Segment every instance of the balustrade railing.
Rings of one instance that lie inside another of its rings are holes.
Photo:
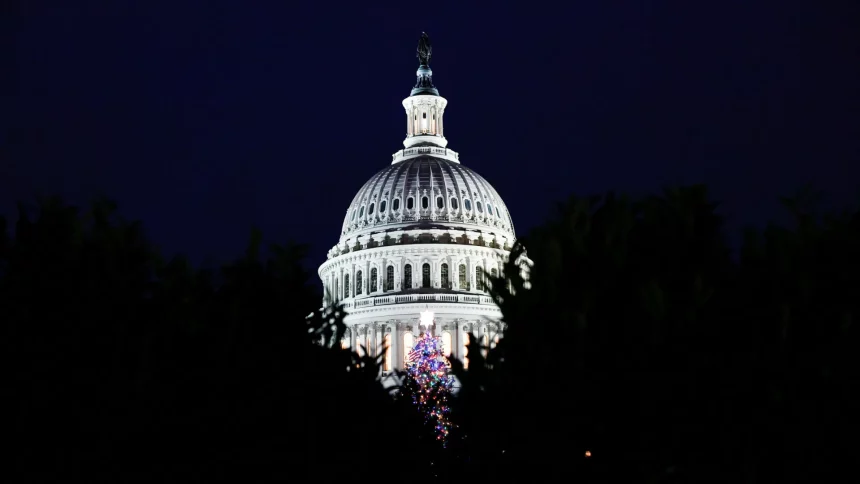
[[[486,305],[494,305],[495,303],[491,297],[479,295],[453,294],[403,294],[399,295],[368,297],[343,302],[344,309],[356,309],[374,306],[378,306],[396,304],[404,304],[420,302],[441,302]]]
[[[433,154],[452,158],[455,160],[459,160],[459,154],[452,150],[446,148],[436,147],[415,147],[403,149],[397,152],[392,155],[392,160],[394,161],[400,158],[416,155],[425,154]]]

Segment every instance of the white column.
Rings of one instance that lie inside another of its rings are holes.
[[[392,339],[393,349],[392,354],[394,359],[393,364],[393,368],[397,370],[403,369],[404,352],[403,339],[403,335],[404,331],[401,327],[401,321],[398,320],[394,322],[394,329]]]
[[[375,345],[377,350],[377,356],[383,355],[384,348],[383,347],[384,343],[385,327],[384,323],[380,322],[377,322],[376,339]]]
[[[488,352],[487,348],[489,347],[489,337],[490,339],[488,324],[482,324],[480,331],[480,341],[481,353],[484,358],[488,357]]]
[[[476,292],[478,291],[476,272],[477,262],[474,257],[469,257],[469,263],[468,267],[469,273],[469,278],[471,291]]]
[[[442,265],[448,261],[443,257],[436,262],[436,268],[437,266],[436,275],[436,287],[441,289],[442,285]],[[450,279],[450,263],[449,265],[449,281]]]
[[[458,354],[458,358],[466,364],[466,358],[467,350],[465,346],[467,336],[467,332],[465,328],[468,322],[462,322],[462,321],[458,323],[458,348],[457,352]]]
[[[487,262],[486,258],[483,258],[481,262],[483,267],[483,276],[485,283],[489,280],[490,273],[487,266]]]

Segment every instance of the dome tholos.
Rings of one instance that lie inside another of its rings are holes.
[[[368,180],[353,199],[348,209],[342,226],[341,241],[364,234],[394,230],[409,230],[427,228],[449,230],[454,233],[477,229],[490,235],[499,235],[509,242],[515,239],[514,228],[506,206],[496,190],[480,175],[457,162],[431,156],[418,156],[389,166],[381,170]]]

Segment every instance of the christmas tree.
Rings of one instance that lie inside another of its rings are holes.
[[[412,396],[413,402],[424,416],[426,422],[433,425],[437,440],[441,441],[443,448],[447,443],[447,438],[452,425],[449,419],[449,410],[448,401],[453,385],[453,378],[448,375],[448,361],[444,354],[442,339],[431,334],[433,324],[432,320],[433,314],[427,310],[422,315],[422,325],[426,326],[426,331],[421,335],[407,357],[407,387]]]

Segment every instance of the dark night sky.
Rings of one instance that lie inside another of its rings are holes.
[[[118,201],[123,216],[143,220],[151,237],[168,253],[183,252],[200,261],[209,256],[224,260],[241,254],[252,226],[259,226],[269,242],[292,238],[312,244],[314,267],[337,240],[346,207],[365,180],[388,164],[405,136],[405,115],[400,104],[414,83],[416,42],[423,29],[432,37],[434,82],[449,103],[445,120],[447,138],[465,163],[491,182],[507,203],[520,236],[546,218],[554,201],[573,193],[584,195],[608,190],[653,192],[668,184],[706,182],[734,227],[760,223],[779,214],[776,198],[810,181],[843,204],[855,200],[860,158],[860,7],[824,2],[548,2],[488,3],[398,2],[389,7],[377,2],[252,2],[233,0],[127,2],[117,1],[24,1],[6,21],[14,34],[11,93],[0,112],[0,214],[13,215],[16,200],[34,200],[36,194],[58,194],[77,204],[101,193]]]

